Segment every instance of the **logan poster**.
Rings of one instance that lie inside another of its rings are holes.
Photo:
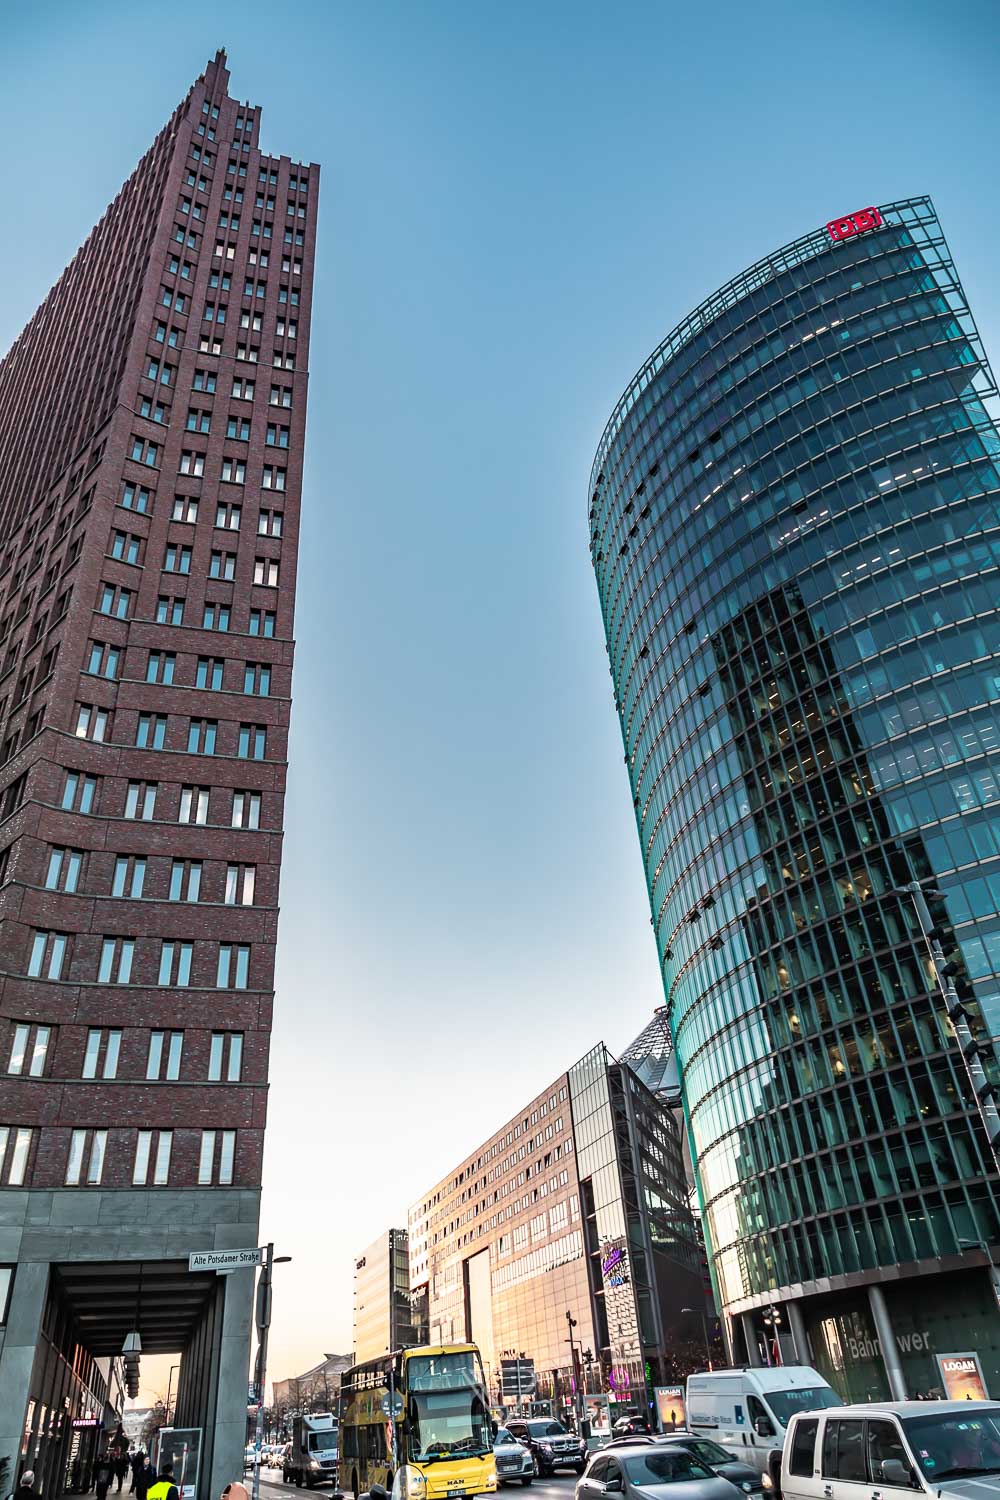
[[[989,1399],[978,1358],[975,1353],[938,1354],[937,1360],[946,1396],[948,1400],[984,1400]]]

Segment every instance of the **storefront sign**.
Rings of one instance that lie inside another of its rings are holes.
[[[826,227],[832,240],[840,241],[881,226],[883,222],[882,217],[876,207],[869,207],[844,217],[829,221]]]
[[[72,1418],[72,1427],[75,1429],[90,1429],[103,1427],[103,1422],[99,1417]]]
[[[684,1390],[683,1386],[655,1387],[654,1390],[660,1426],[665,1433],[686,1427],[686,1414]]]
[[[212,1271],[222,1273],[246,1267],[251,1267],[263,1264],[264,1252],[262,1248],[248,1248],[222,1251],[212,1251],[192,1252],[189,1256],[189,1271]]]
[[[985,1400],[989,1399],[978,1357],[974,1352],[937,1355],[937,1361],[947,1400]]]

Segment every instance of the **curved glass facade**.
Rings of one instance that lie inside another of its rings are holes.
[[[883,205],[878,226],[839,240],[819,229],[752,267],[697,309],[655,352],[617,405],[594,460],[589,506],[592,553],[717,1295],[729,1314],[863,1285],[889,1265],[905,1276],[984,1264],[978,1245],[1000,1240],[998,1173],[913,904],[900,885],[933,877],[932,915],[954,955],[972,1029],[997,1072],[991,1039],[1000,1035],[1000,448],[990,410],[996,387],[929,198]]]

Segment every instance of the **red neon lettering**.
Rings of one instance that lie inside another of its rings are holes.
[[[882,217],[876,207],[868,207],[851,215],[828,222],[827,229],[831,239],[838,241],[881,226],[883,222]]]

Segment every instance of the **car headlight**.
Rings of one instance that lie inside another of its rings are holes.
[[[309,1460],[309,1469],[319,1469],[320,1465],[319,1461],[315,1459]]]
[[[548,1443],[542,1443],[538,1446],[540,1446],[543,1452],[550,1453],[552,1452],[552,1445]]]
[[[771,1475],[766,1472],[762,1474],[762,1486],[765,1490],[769,1490],[773,1489],[773,1481]]]
[[[401,1486],[402,1494],[409,1500],[424,1500],[427,1490],[427,1483],[426,1476],[417,1468],[408,1465],[403,1468],[401,1475]]]

